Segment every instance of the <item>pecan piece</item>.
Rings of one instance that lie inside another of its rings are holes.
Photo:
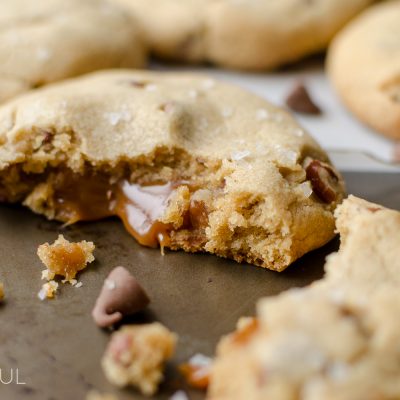
[[[305,160],[304,166],[306,173],[306,177],[311,183],[312,188],[314,192],[320,199],[326,203],[331,203],[336,200],[337,196],[337,191],[339,184],[339,178],[334,171],[330,165],[321,161],[316,159],[311,159],[309,158]]]

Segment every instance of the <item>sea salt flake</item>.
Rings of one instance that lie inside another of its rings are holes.
[[[39,48],[36,53],[37,59],[38,59],[42,61],[46,61],[50,59],[51,55],[50,51],[48,49],[44,48]]]
[[[188,362],[190,365],[198,367],[206,367],[211,365],[212,361],[212,359],[211,358],[200,353],[197,353],[190,358]]]
[[[237,161],[241,160],[247,157],[251,154],[251,152],[247,150],[242,150],[244,151],[237,151],[233,153],[232,154],[231,156],[232,160]]]
[[[117,125],[121,122],[128,122],[130,121],[132,117],[128,110],[123,110],[119,112],[109,112],[104,114],[105,118],[109,121],[112,126],[116,126]]]
[[[106,279],[104,283],[105,287],[110,290],[114,290],[116,287],[116,282],[112,280],[108,279]]]
[[[305,181],[299,185],[300,190],[301,190],[306,198],[310,197],[313,192],[310,181]]]
[[[216,82],[212,79],[208,79],[204,80],[202,85],[204,89],[208,90],[213,88],[214,86],[215,88]]]
[[[145,87],[145,89],[146,91],[153,92],[157,90],[157,88],[158,90],[157,85],[153,84],[147,84]]]
[[[328,365],[327,372],[328,376],[333,380],[337,382],[341,382],[345,381],[349,374],[349,367],[348,365],[344,363],[336,362],[329,366]]]
[[[75,286],[75,288],[79,288],[83,286],[83,283],[82,282],[78,282]]]
[[[226,118],[227,118],[231,117],[234,113],[234,110],[232,108],[228,107],[224,107],[221,112],[222,116]]]
[[[198,91],[194,90],[190,90],[188,93],[189,97],[195,99],[198,97]]]
[[[256,112],[256,119],[259,121],[266,120],[270,118],[270,116],[269,112],[265,109],[258,109]]]
[[[305,133],[303,130],[298,128],[299,129],[294,129],[292,132],[293,135],[297,137],[303,137]]]

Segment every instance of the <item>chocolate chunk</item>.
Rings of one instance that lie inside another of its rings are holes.
[[[300,82],[295,85],[290,93],[286,99],[286,105],[292,110],[299,113],[310,114],[316,115],[321,114],[321,110],[315,103],[311,98],[304,84]]]
[[[125,316],[131,315],[144,309],[150,302],[149,297],[134,277],[130,274],[126,268],[119,266],[112,270],[104,282],[102,289],[92,312],[92,316],[97,325],[101,327],[108,327],[120,321]]]
[[[339,184],[339,179],[331,167],[327,164],[319,160],[307,158],[304,163],[304,167],[306,172],[306,177],[311,183],[312,188],[314,192],[320,199],[326,203],[330,203],[336,200],[337,192],[337,188]]]

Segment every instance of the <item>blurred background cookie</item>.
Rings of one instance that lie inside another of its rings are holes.
[[[382,3],[370,8],[352,22],[335,38],[330,49],[328,59],[328,70],[332,83],[346,106],[362,121],[384,135],[394,138],[400,138],[400,0]]]
[[[294,0],[271,1],[265,0],[226,0],[222,1],[186,0],[114,0],[126,5],[141,22],[151,49],[155,56],[166,59],[194,62],[211,62],[221,66],[240,69],[259,70],[278,67],[324,49],[332,37],[345,23],[369,4],[373,0],[320,0],[316,1]]]
[[[25,0],[1,0],[0,8],[0,102],[27,90],[49,83],[95,70],[114,67],[139,67],[145,64],[145,48],[133,18],[126,14],[123,8],[104,0],[43,0],[36,2]]]

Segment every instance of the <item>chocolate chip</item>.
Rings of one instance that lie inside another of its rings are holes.
[[[120,321],[125,316],[131,315],[144,309],[150,302],[149,297],[134,277],[130,274],[126,268],[120,266],[113,269],[104,282],[102,289],[92,312],[92,316],[97,325],[101,327],[108,327]]]
[[[336,200],[336,192],[339,185],[339,178],[330,166],[330,165],[323,162],[319,160],[307,158],[304,163],[304,167],[306,172],[306,177],[311,183],[312,188],[315,194],[323,201],[328,204]]]
[[[299,113],[310,114],[316,115],[321,114],[321,110],[315,103],[311,98],[306,88],[303,83],[299,82],[294,86],[286,99],[286,105],[292,110]]]

